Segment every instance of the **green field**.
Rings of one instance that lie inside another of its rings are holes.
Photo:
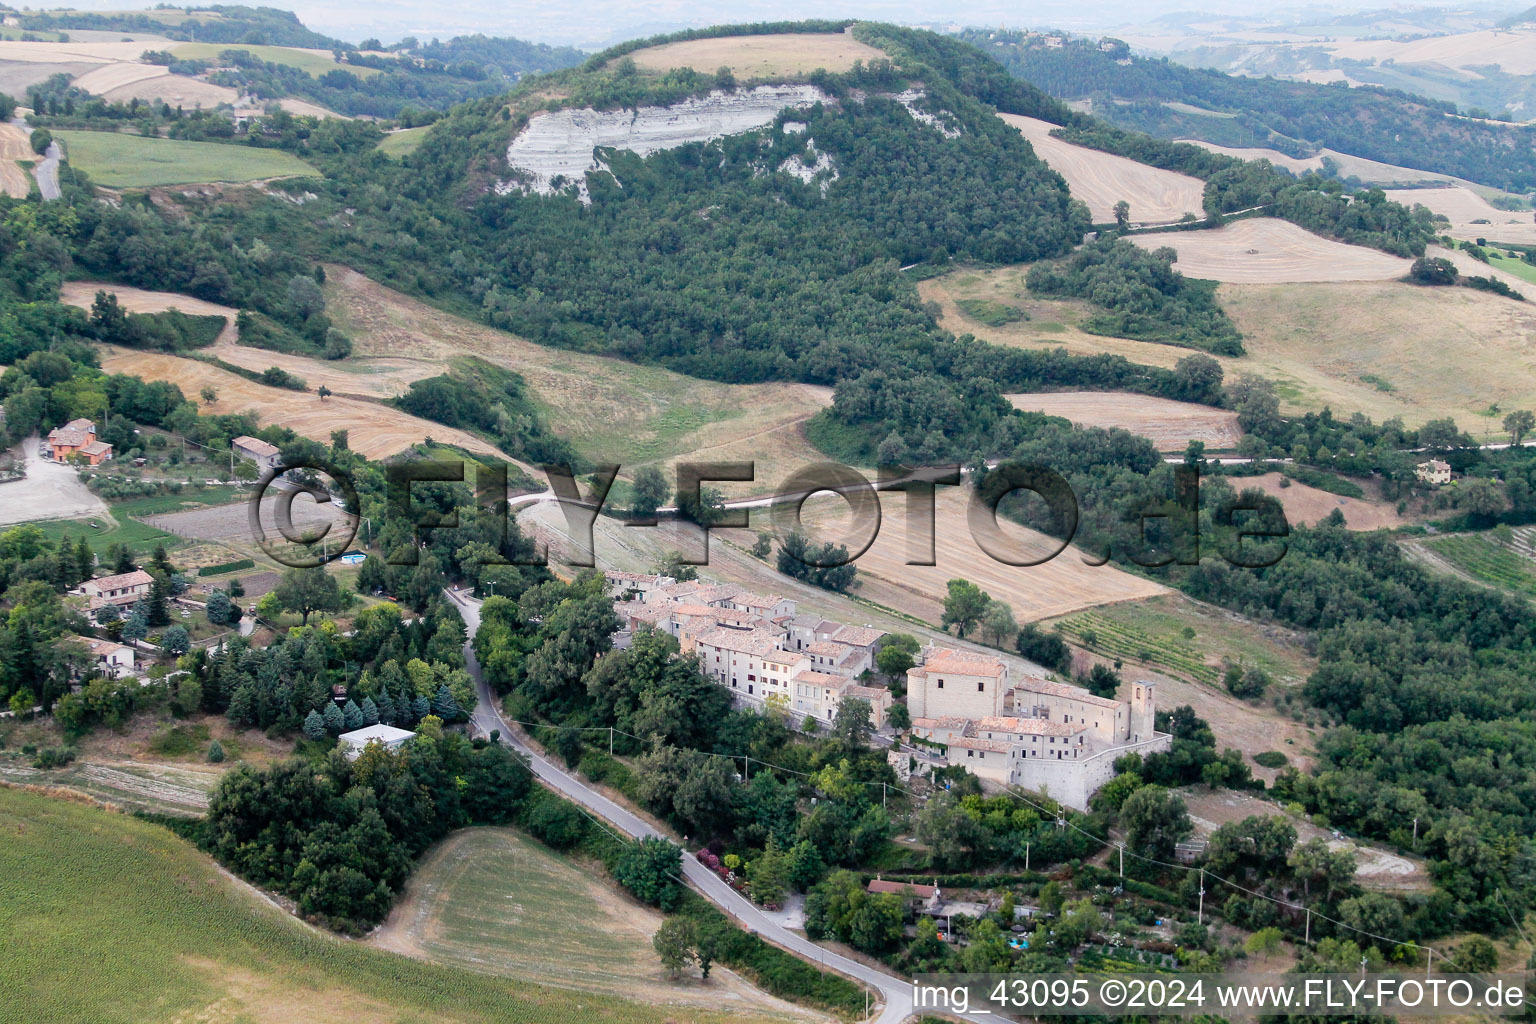
[[[317,176],[320,172],[297,157],[284,151],[229,144],[183,141],[95,131],[61,130],[53,133],[64,143],[69,164],[90,175],[95,183],[110,187],[129,187],[224,181],[248,181],[286,176]]]
[[[1112,658],[1145,663],[1211,686],[1221,686],[1223,661],[1257,666],[1279,685],[1300,684],[1315,667],[1315,662],[1299,645],[1252,622],[1178,595],[1111,606],[1058,619],[1054,624],[1069,639],[1095,653]]]
[[[1536,285],[1536,266],[1526,262],[1522,259],[1511,259],[1506,256],[1496,256],[1490,248],[1488,253],[1490,265],[1500,270]]]
[[[112,544],[124,544],[135,552],[148,553],[159,543],[170,549],[185,543],[184,539],[131,519],[118,513],[116,526],[104,519],[51,520],[34,523],[49,541],[56,543],[66,536],[74,543],[82,536],[86,537],[88,544],[101,557]],[[98,528],[93,528],[92,523],[98,524]]]
[[[571,992],[425,962],[337,938],[308,927],[220,873],[210,859],[162,827],[80,804],[11,789],[0,791],[0,932],[6,936],[6,956],[0,960],[0,1021],[32,1024],[139,1024],[192,1020],[284,1024],[298,1021],[355,1024],[425,1024],[439,1022],[585,1024],[591,1021],[649,1024],[672,1020],[725,1021],[729,1013],[682,1012],[675,1006],[653,1007],[586,993],[573,1000]]]
[[[140,516],[163,514],[194,508],[226,504],[249,495],[250,491],[244,488],[226,485],[216,485],[204,487],[184,487],[179,494],[163,494],[112,502],[111,507],[114,514],[120,517],[125,515]]]
[[[1536,562],[1526,555],[1496,540],[1491,534],[1463,534],[1426,540],[1422,545],[1458,570],[1481,582],[1524,597],[1536,597]]]
[[[380,152],[397,159],[414,152],[421,144],[431,126],[422,126],[388,133],[377,147]]]
[[[248,51],[255,57],[265,62],[297,68],[317,78],[331,70],[344,69],[362,79],[379,73],[376,69],[342,64],[336,61],[327,53],[314,53],[304,49],[265,45],[202,43],[188,42],[175,44],[170,51],[178,58],[216,61],[221,51],[233,49]]]

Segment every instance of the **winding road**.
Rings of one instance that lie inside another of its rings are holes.
[[[35,164],[32,170],[38,185],[42,199],[46,201],[59,199],[61,195],[57,174],[59,162],[62,156],[62,148],[56,139],[48,147],[41,160]],[[24,118],[18,116],[13,118],[12,123],[30,133],[31,127]]]
[[[881,1005],[871,1024],[898,1024],[914,1014],[911,982],[833,952],[782,926],[685,852],[682,862],[684,876],[691,885],[722,910],[758,936],[797,955],[879,991]],[[476,684],[478,700],[471,722],[478,735],[498,730],[502,742],[526,756],[537,778],[564,796],[631,836],[669,838],[637,816],[533,751],[501,715],[497,701],[485,681],[471,644],[465,643],[466,667]],[[472,638],[480,623],[480,603],[459,592],[445,591],[462,617]],[[964,1018],[977,1024],[1010,1024],[1004,1017],[986,1013],[973,1013]]]

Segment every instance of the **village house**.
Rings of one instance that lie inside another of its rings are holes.
[[[113,446],[97,439],[94,421],[82,418],[73,420],[49,432],[46,445],[47,457],[58,463],[66,463],[73,457],[90,465],[95,466],[112,458]]]
[[[88,609],[93,612],[109,605],[123,608],[131,606],[148,596],[154,581],[149,573],[141,569],[136,569],[130,572],[83,581],[72,593],[88,597]]]
[[[65,637],[66,642],[76,643],[84,647],[92,660],[90,670],[110,678],[115,679],[133,675],[135,670],[135,655],[132,648],[106,639],[84,636]]]
[[[874,653],[887,634],[868,626],[851,626],[797,613],[795,601],[778,595],[761,596],[749,593],[738,585],[696,581],[681,583],[664,578],[610,570],[606,575],[622,626],[616,645],[625,647],[634,631],[649,627],[677,637],[682,654],[695,654],[705,675],[731,690],[739,702],[763,708],[772,707],[830,725],[843,699],[867,700],[876,729],[883,728],[893,700],[887,688],[862,682],[874,665]]]
[[[258,438],[242,435],[231,439],[231,446],[235,454],[256,464],[259,469],[264,472],[274,471],[281,463],[280,449],[275,445]]]
[[[1442,460],[1435,459],[1418,464],[1416,468],[1416,476],[1419,481],[1437,486],[1450,483],[1452,479],[1452,471],[1449,463]]]

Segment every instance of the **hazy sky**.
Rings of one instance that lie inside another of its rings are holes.
[[[424,0],[326,0],[244,0],[295,11],[310,28],[354,43],[372,35],[390,43],[410,34],[426,39],[478,32],[590,48],[637,36],[720,23],[817,18],[854,17],[931,26],[1005,26],[1011,28],[1053,28],[1089,32],[1136,24],[1169,12],[1207,11],[1214,14],[1275,14],[1275,7],[1262,7],[1249,0],[1050,0],[1024,4],[1002,0],[908,0],[849,0],[837,5],[820,0],[738,0],[725,4],[683,0],[577,0],[573,3],[476,0],[453,0],[435,3]],[[1428,0],[1398,6],[1384,0],[1337,0],[1326,4],[1288,4],[1286,8],[1339,14],[1352,10],[1400,6],[1429,7],[1449,5]],[[79,9],[118,10],[138,5],[120,0],[78,0],[69,6]],[[1495,5],[1473,1],[1459,7]]]

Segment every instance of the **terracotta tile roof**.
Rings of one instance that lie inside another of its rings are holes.
[[[833,634],[832,639],[837,642],[857,647],[869,647],[886,635],[885,631],[865,626],[859,626],[845,625]]]
[[[725,628],[717,628],[701,634],[694,641],[699,645],[762,657],[781,656],[782,660],[793,662],[799,656],[780,650],[776,637],[756,630],[747,631]]]
[[[868,882],[867,891],[876,894],[885,894],[906,895],[909,891],[912,896],[924,899],[932,898],[938,890],[933,886],[875,879]]]
[[[850,648],[843,644],[827,641],[816,641],[805,646],[804,651],[834,660],[840,660],[849,652]]]
[[[1026,677],[1015,684],[1014,689],[1074,700],[1088,705],[1110,709],[1118,709],[1122,702],[1097,696],[1083,688],[1036,678]]]
[[[1008,717],[986,717],[977,721],[976,730],[1011,733],[1023,735],[1066,736],[1073,735],[1086,729],[1086,725],[1082,724],[1075,725],[1047,719]]]
[[[841,688],[850,684],[847,678],[815,670],[804,670],[794,676],[794,682],[828,688]]]
[[[1005,741],[981,739],[967,736],[955,738],[949,745],[963,748],[981,750],[993,752],[1010,752],[1014,745]]]
[[[782,597],[775,595],[766,596],[747,593],[741,593],[732,597],[733,602],[749,609],[769,609],[783,601]]]
[[[131,572],[122,574],[108,576],[82,582],[81,586],[93,586],[96,590],[105,591],[151,585],[154,578],[147,572],[141,569],[136,569]]]
[[[972,726],[972,720],[957,716],[942,716],[934,718],[916,718],[912,720],[912,728],[927,729],[949,729],[964,732]]]
[[[863,698],[874,703],[882,702],[890,696],[889,691],[886,687],[876,687],[852,684],[845,687],[844,696]]]
[[[88,434],[78,429],[63,427],[50,430],[48,438],[50,444],[65,447],[81,447],[87,443]]]
[[[252,455],[260,457],[270,457],[280,454],[280,450],[277,446],[258,438],[242,435],[232,439],[231,444],[244,450]]]
[[[68,422],[64,426],[65,429],[77,430],[89,433],[95,433],[95,425],[92,420],[85,418],[78,418]]]
[[[929,673],[939,673],[963,675],[1000,677],[1006,673],[1006,667],[1001,660],[983,655],[963,653],[950,648],[937,648],[929,655],[923,667]]]
[[[111,452],[113,448],[112,444],[101,441],[95,441],[80,448],[81,453],[88,456],[103,455]]]

